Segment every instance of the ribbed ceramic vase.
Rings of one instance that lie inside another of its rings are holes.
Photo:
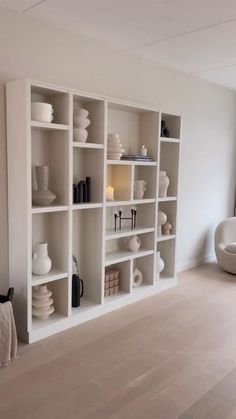
[[[36,318],[40,320],[45,320],[49,318],[49,317],[54,311],[52,295],[52,291],[48,290],[47,285],[41,285],[33,287],[32,296],[32,315]]]

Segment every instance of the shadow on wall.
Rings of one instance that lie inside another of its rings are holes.
[[[201,237],[196,244],[195,249],[195,256],[196,260],[200,260],[204,261],[209,255],[209,250],[212,246],[212,242],[214,238],[214,228],[210,229],[208,229],[203,233]]]
[[[6,133],[6,125],[5,102],[5,84],[0,82],[0,197],[1,195],[0,204],[0,266],[0,292],[5,293],[8,288],[8,234],[7,203],[7,156]]]

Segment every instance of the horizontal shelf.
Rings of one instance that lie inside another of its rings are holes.
[[[106,164],[107,163],[109,165],[123,165],[140,166],[156,166],[157,164],[158,163],[154,161],[148,162],[139,161],[121,160],[107,160]]]
[[[31,127],[35,129],[53,130],[67,131],[69,130],[69,126],[68,125],[52,123],[48,123],[36,121],[31,121]]]
[[[107,230],[106,233],[105,239],[108,240],[124,237],[130,236],[134,234],[143,234],[153,232],[155,231],[155,228],[150,228],[139,226],[141,227],[136,227],[136,228],[132,230],[128,227],[124,228],[121,229],[123,230],[118,230],[115,232],[112,228],[111,230]]]
[[[63,279],[68,277],[68,273],[61,270],[56,269],[52,269],[50,272],[44,275],[32,275],[32,286],[34,286],[58,280]]]
[[[50,315],[48,319],[44,320],[37,319],[33,317],[32,318],[32,331],[33,331],[50,326],[51,326],[58,322],[65,320],[67,317],[63,315],[56,312],[55,312],[51,315]]]
[[[115,302],[122,299],[124,297],[130,294],[128,293],[126,293],[122,291],[118,291],[117,293],[109,296],[104,297],[104,304],[106,304],[110,303]]]
[[[73,204],[72,208],[73,210],[84,209],[100,208],[104,205],[101,203],[95,203],[89,202],[91,203],[83,203],[77,204]]]
[[[105,258],[105,265],[108,266],[116,263],[141,257],[153,254],[154,252],[155,251],[151,250],[140,249],[140,250],[136,252],[132,252],[127,250],[121,250],[113,252],[106,253]]]
[[[106,201],[106,206],[109,207],[117,206],[134,205],[141,204],[156,203],[156,199],[152,198],[148,199],[140,199],[125,201]]]
[[[176,201],[177,199],[177,197],[165,197],[163,198],[159,197],[158,200],[158,202],[163,202]]]
[[[180,141],[180,140],[176,138],[172,138],[160,137],[160,141],[164,143],[164,142],[167,143],[179,143]]]
[[[32,214],[46,213],[51,212],[58,212],[67,211],[69,207],[65,205],[51,205],[53,206],[41,207],[38,206],[32,207]]]
[[[176,237],[176,235],[161,235],[163,236],[158,236],[157,238],[157,242],[160,242],[168,240],[175,239]]]
[[[79,148],[90,149],[104,149],[104,145],[99,143],[87,143],[77,142],[73,141],[73,147]]]

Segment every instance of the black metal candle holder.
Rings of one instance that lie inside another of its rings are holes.
[[[122,211],[120,208],[118,212],[116,211],[114,215],[114,231],[117,231],[117,219],[119,222],[119,230],[123,229],[122,228],[122,221],[125,220],[130,220],[131,226],[131,230],[132,230],[136,227],[137,213],[136,207],[132,207],[131,210],[131,216],[129,217],[122,217]]]

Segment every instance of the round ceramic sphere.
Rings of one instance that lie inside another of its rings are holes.
[[[157,266],[157,273],[161,273],[163,271],[165,264],[164,265],[164,261],[161,257],[158,259]]]
[[[161,211],[158,211],[158,225],[161,226],[165,224],[167,220],[167,217],[165,213]]]

